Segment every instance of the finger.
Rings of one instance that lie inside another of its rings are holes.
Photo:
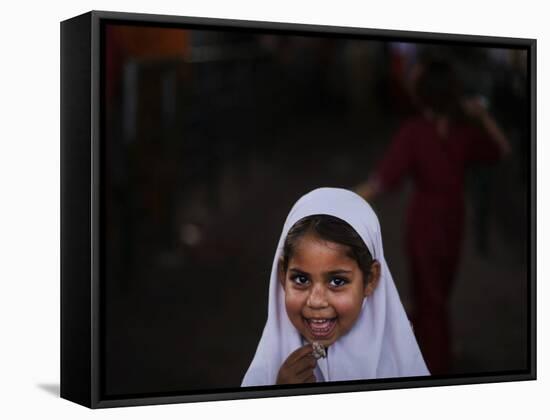
[[[291,367],[294,372],[299,373],[300,373],[307,370],[311,370],[315,368],[317,364],[317,360],[311,355],[306,355],[308,356],[304,357],[298,361]]]
[[[314,373],[313,369],[307,369],[298,374],[295,374],[294,376],[299,382],[303,382],[313,375],[314,377]]]
[[[313,347],[310,343],[306,345],[301,347],[297,349],[292,353],[290,355],[287,359],[287,363],[290,367],[291,366],[300,359],[308,354],[313,352]]]
[[[297,371],[295,372],[301,371],[311,366],[315,366],[317,361],[313,355],[313,353],[307,353],[297,360],[296,360],[291,364],[289,366],[292,370]]]

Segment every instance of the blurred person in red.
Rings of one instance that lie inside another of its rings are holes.
[[[412,321],[414,330],[429,368],[432,374],[447,374],[451,372],[451,350],[449,308],[449,301],[459,262],[464,229],[465,203],[465,173],[468,166],[477,163],[488,163],[497,161],[511,152],[508,140],[489,112],[482,98],[466,98],[462,96],[458,81],[451,65],[444,61],[433,61],[419,65],[413,74],[415,99],[419,112],[401,123],[386,152],[366,181],[356,187],[356,192],[368,201],[372,200],[376,195],[397,189],[405,178],[412,179],[413,191],[406,214],[405,248],[413,293],[413,308]]]

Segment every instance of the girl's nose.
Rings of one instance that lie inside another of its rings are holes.
[[[328,306],[328,301],[326,297],[326,293],[325,288],[321,285],[314,285],[309,295],[306,303],[309,307],[314,308],[322,308]]]

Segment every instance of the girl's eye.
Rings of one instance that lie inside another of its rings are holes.
[[[291,279],[295,284],[300,285],[302,286],[307,284],[308,283],[308,279],[306,276],[297,274],[297,275],[292,276]]]
[[[348,283],[349,282],[345,279],[336,277],[331,279],[330,284],[331,286],[340,287]]]

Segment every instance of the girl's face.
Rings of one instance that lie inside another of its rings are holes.
[[[347,255],[348,246],[324,240],[310,233],[299,239],[289,260],[286,273],[281,273],[281,280],[285,293],[286,310],[291,322],[309,342],[317,341],[327,347],[350,330],[360,314],[364,297],[372,293],[379,278],[371,279],[367,287],[364,286],[364,276],[356,261]]]

